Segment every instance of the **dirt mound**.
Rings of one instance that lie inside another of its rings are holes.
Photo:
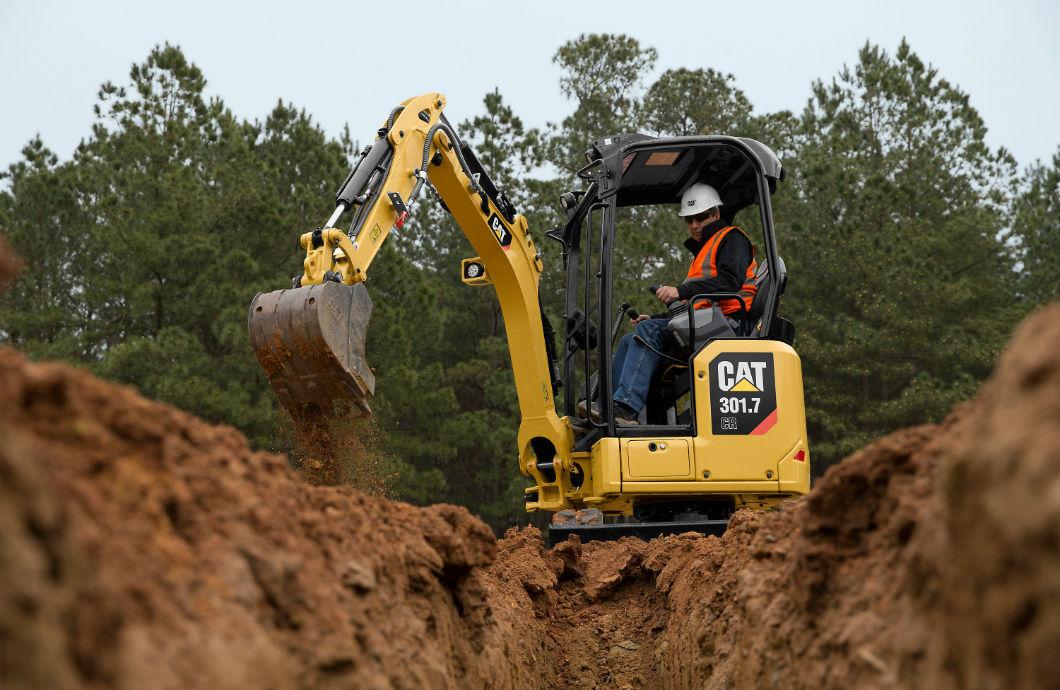
[[[209,426],[188,415],[59,364],[30,364],[11,349],[0,350],[0,638],[0,686],[290,686],[447,687],[540,685],[532,666],[521,676],[518,661],[521,623],[494,600],[512,601],[508,588],[486,580],[498,546],[490,530],[464,509],[451,506],[420,508],[366,496],[350,488],[310,487],[297,480],[282,457],[252,452],[235,429]]]
[[[808,497],[771,513],[739,512],[722,539],[691,534],[654,540],[581,545],[573,539],[547,552],[536,528],[510,532],[500,541],[465,509],[449,506],[415,507],[365,495],[350,487],[308,486],[277,456],[252,452],[235,429],[216,427],[60,364],[30,364],[11,349],[0,349],[0,686],[613,687],[1060,686],[1060,520],[1060,311],[1053,305],[1026,322],[977,400],[956,410],[945,422],[902,431],[880,440],[833,468]]]

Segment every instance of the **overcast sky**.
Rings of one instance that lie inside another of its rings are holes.
[[[435,91],[447,94],[449,120],[456,122],[480,112],[482,96],[496,86],[529,127],[563,119],[570,107],[558,91],[558,71],[550,60],[559,46],[583,33],[624,33],[659,51],[657,73],[668,68],[710,68],[733,73],[758,113],[804,107],[814,79],[830,79],[846,64],[855,64],[858,50],[868,40],[893,54],[904,35],[918,55],[968,94],[989,128],[988,144],[1007,147],[1023,166],[1037,159],[1048,162],[1060,142],[1060,0],[893,0],[869,2],[850,0],[756,0],[745,2],[672,2],[667,0],[592,2],[467,2],[463,0],[372,2],[182,0],[164,3],[140,0],[0,0],[0,170],[20,158],[20,149],[39,131],[46,145],[66,161],[90,130],[98,85],[105,81],[126,84],[131,64],[142,62],[156,43],[176,43],[207,77],[207,95],[220,96],[236,116],[262,120],[279,99],[305,109],[333,137],[349,122],[353,138],[366,143],[392,107],[407,97]]]

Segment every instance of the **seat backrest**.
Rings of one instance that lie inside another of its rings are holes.
[[[749,309],[747,319],[752,324],[756,323],[764,311],[766,301],[771,285],[773,277],[773,273],[770,269],[767,258],[759,264],[754,278],[757,289]],[[778,261],[781,275],[786,273],[785,266],[783,259],[778,256]]]

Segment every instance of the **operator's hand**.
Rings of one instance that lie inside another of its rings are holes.
[[[656,297],[665,304],[668,304],[679,297],[677,288],[672,286],[661,286],[656,292]]]
[[[648,320],[652,317],[647,314],[640,314],[635,319],[631,319],[631,323],[635,326],[637,324],[642,321]]]

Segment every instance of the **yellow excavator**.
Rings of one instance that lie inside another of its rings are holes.
[[[365,148],[336,194],[336,208],[323,227],[301,235],[305,269],[289,289],[258,295],[249,309],[250,342],[280,402],[297,419],[329,409],[335,399],[346,400],[368,411],[375,378],[364,357],[365,333],[372,306],[364,284],[373,259],[391,231],[407,223],[425,186],[433,189],[479,255],[461,261],[463,283],[493,286],[502,310],[522,418],[517,439],[519,469],[535,483],[524,491],[526,509],[557,513],[548,537],[553,544],[577,533],[583,540],[647,537],[692,530],[720,535],[735,509],[764,509],[809,492],[810,474],[800,359],[791,346],[795,327],[776,312],[788,278],[777,250],[770,200],[785,172],[776,154],[757,140],[727,136],[657,137],[621,133],[592,142],[578,176],[583,188],[560,195],[567,222],[544,234],[560,244],[566,284],[560,349],[538,294],[543,261],[527,223],[442,114],[447,100],[439,93],[406,100],[389,114],[372,145]],[[589,399],[610,402],[613,387],[612,350],[625,317],[635,314],[628,303],[613,307],[612,288],[617,228],[635,227],[638,209],[657,205],[676,209],[683,190],[698,181],[714,186],[723,201],[722,217],[730,225],[741,210],[756,210],[761,232],[755,298],[737,314],[723,315],[717,303],[737,294],[705,294],[669,304],[673,349],[663,352],[638,426],[618,425],[612,405],[578,405]]]

